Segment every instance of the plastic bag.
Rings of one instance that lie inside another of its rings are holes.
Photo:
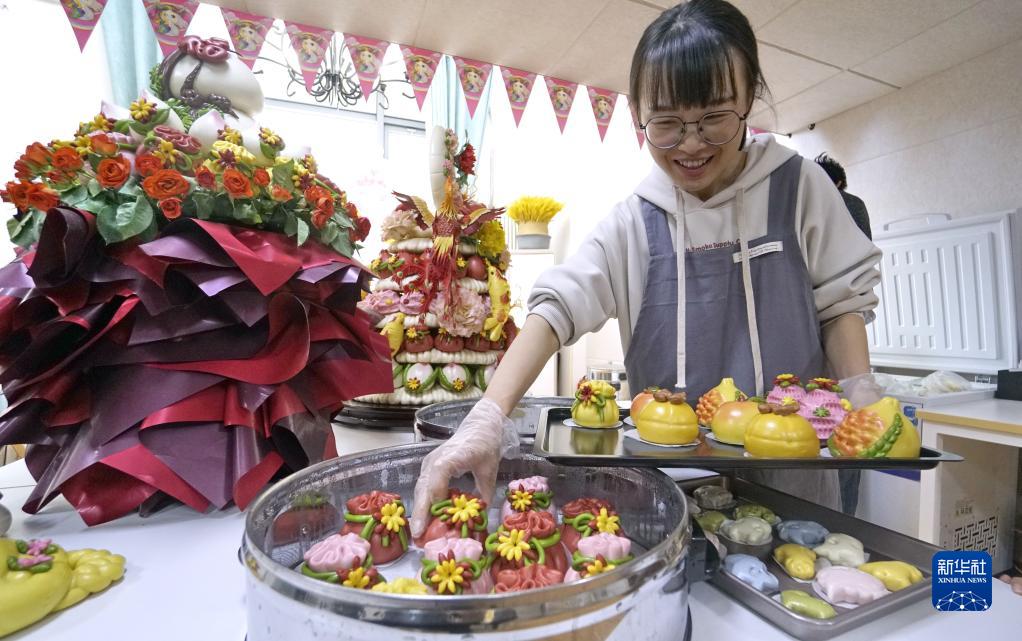
[[[917,387],[917,395],[922,396],[931,396],[949,393],[965,391],[972,389],[972,384],[967,380],[956,373],[948,371],[936,371],[918,381]]]

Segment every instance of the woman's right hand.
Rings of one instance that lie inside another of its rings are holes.
[[[516,452],[519,446],[518,436],[513,424],[494,401],[484,398],[477,402],[451,438],[428,454],[422,462],[420,475],[415,487],[411,529],[414,538],[423,535],[428,523],[430,505],[447,497],[450,479],[469,473],[474,476],[477,491],[483,500],[489,502],[493,497],[498,467],[503,456]]]

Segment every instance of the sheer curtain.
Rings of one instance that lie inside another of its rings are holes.
[[[149,72],[161,59],[158,44],[143,5],[139,0],[109,0],[101,20],[114,101],[125,108],[140,95],[141,90],[149,85]]]

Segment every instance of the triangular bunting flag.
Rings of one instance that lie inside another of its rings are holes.
[[[225,24],[236,52],[240,59],[251,69],[260,52],[266,36],[272,26],[274,19],[224,8],[222,11]]]
[[[319,69],[328,51],[334,31],[293,22],[285,21],[286,29],[297,56],[306,88],[311,92]]]
[[[168,56],[177,46],[180,41],[185,35],[199,4],[197,0],[143,0],[144,6],[164,56]]]
[[[442,53],[404,45],[400,45],[400,49],[406,65],[407,77],[413,88],[420,111],[443,54]]]
[[[457,71],[467,102],[470,118],[474,117],[474,113],[484,90],[492,69],[492,64],[465,58],[453,56]]]
[[[545,77],[548,93],[562,134],[572,106],[577,88],[577,83],[562,80],[550,77]]]
[[[589,87],[588,90],[589,97],[593,110],[601,140],[603,141],[614,111],[618,95],[611,91]]]
[[[348,35],[345,39],[345,44],[349,51],[363,92],[363,96],[367,102],[382,68],[383,60],[390,42],[353,35]]]
[[[509,99],[516,126],[517,127],[523,114],[534,86],[537,74],[501,66],[501,72]]]
[[[62,0],[61,4],[73,29],[81,51],[83,51],[86,44],[100,18],[108,0]]]

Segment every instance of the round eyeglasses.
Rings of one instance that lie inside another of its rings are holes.
[[[739,133],[749,113],[742,115],[731,109],[705,113],[698,121],[687,122],[676,116],[659,116],[651,118],[644,124],[640,125],[650,145],[659,149],[671,149],[682,143],[688,131],[687,125],[696,125],[696,133],[703,142],[715,146],[722,146],[732,141]]]

